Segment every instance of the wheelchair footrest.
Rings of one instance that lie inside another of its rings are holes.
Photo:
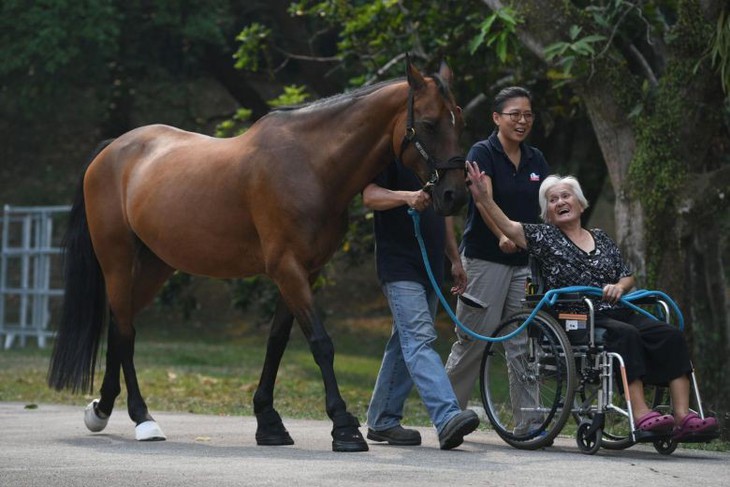
[[[671,430],[670,432],[660,433],[649,431],[637,430],[633,433],[637,443],[642,443],[659,441],[666,440],[670,439],[672,435]]]

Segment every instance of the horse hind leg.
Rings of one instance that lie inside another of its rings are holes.
[[[94,400],[87,405],[84,418],[85,424],[90,431],[95,432],[102,431],[106,426],[114,408],[114,403],[121,391],[120,384],[120,362],[116,347],[113,340],[114,333],[112,331],[115,327],[112,316],[108,327],[106,363],[104,376],[100,390],[100,398]]]
[[[293,322],[293,317],[280,295],[271,324],[271,328],[268,340],[264,365],[258,386],[254,395],[254,411],[257,421],[256,441],[258,445],[272,446],[293,445],[293,440],[284,426],[280,416],[273,406],[273,399],[275,382],[282,356],[288,343]]]
[[[128,413],[135,425],[135,438],[140,441],[161,440],[167,439],[159,426],[150,414],[140,390],[133,358],[136,331],[133,325],[134,316],[151,302],[157,292],[173,270],[138,242],[136,251],[126,253],[126,259],[120,259],[112,271],[106,273],[108,298],[111,311],[109,330],[107,356],[107,366],[101,391],[101,398],[96,409],[102,413],[111,413],[114,400],[119,394],[120,367],[123,372],[127,393],[127,403]]]

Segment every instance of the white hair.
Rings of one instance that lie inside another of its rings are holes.
[[[589,204],[583,193],[581,186],[577,179],[572,176],[551,175],[544,179],[539,189],[539,203],[541,211],[540,216],[543,221],[548,222],[548,205],[547,194],[550,189],[559,184],[566,184],[570,189],[573,194],[578,200],[583,210],[584,209],[588,208]]]

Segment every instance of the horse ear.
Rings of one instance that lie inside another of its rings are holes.
[[[426,84],[423,76],[417,68],[411,63],[409,55],[406,52],[406,71],[407,79],[409,86],[415,90],[422,88]]]
[[[439,73],[440,78],[449,86],[451,86],[453,81],[453,73],[451,69],[446,62],[447,61],[442,61],[440,66]]]

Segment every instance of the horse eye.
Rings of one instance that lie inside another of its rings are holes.
[[[434,121],[428,120],[424,120],[422,123],[423,126],[428,132],[433,133],[436,131],[436,124]]]

